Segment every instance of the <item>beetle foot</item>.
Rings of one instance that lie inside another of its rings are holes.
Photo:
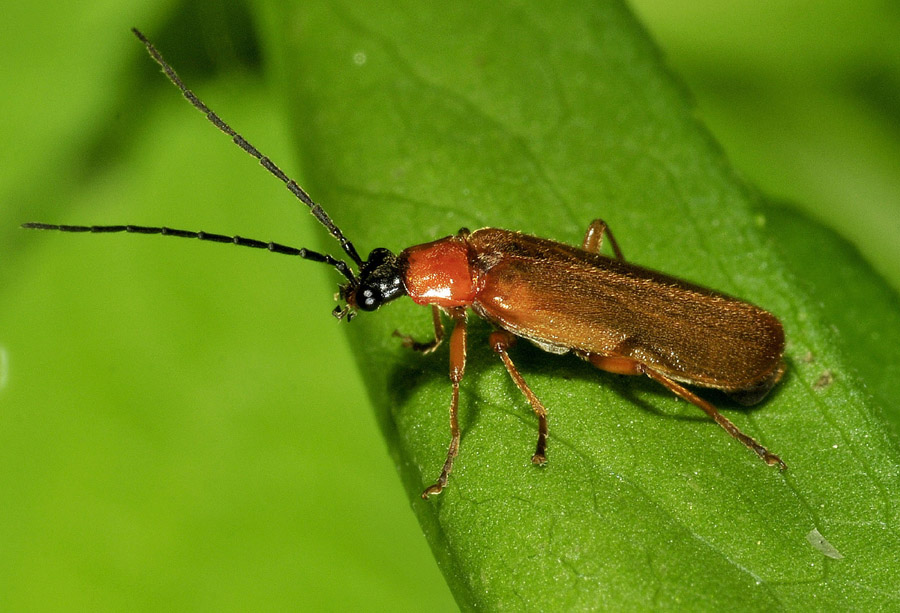
[[[435,350],[440,343],[441,342],[437,339],[427,342],[416,341],[412,336],[403,334],[398,330],[394,330],[392,336],[400,338],[403,346],[408,349],[425,354],[430,353]]]
[[[424,499],[427,500],[430,496],[440,494],[444,488],[444,484],[438,482],[425,489],[420,496]]]
[[[770,466],[778,466],[781,471],[787,470],[787,465],[777,455],[772,453],[765,449],[759,452],[760,457]]]

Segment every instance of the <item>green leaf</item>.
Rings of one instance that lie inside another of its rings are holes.
[[[900,346],[900,299],[883,278],[865,262],[856,248],[827,227],[786,206],[763,203],[761,209],[767,218],[767,229],[772,245],[781,256],[784,263],[796,275],[796,282],[820,308],[823,317],[837,332],[834,339],[842,351],[845,361],[865,383],[869,392],[883,410],[885,419],[894,425],[895,432],[900,431],[900,409],[894,399],[900,396],[900,364],[896,357],[896,347]],[[825,369],[819,377],[824,381],[837,374]]]
[[[449,604],[426,551],[425,557],[354,373],[341,327],[329,317],[334,272],[265,254],[154,238],[33,235],[17,228],[26,219],[83,223],[164,223],[305,245],[317,238],[334,250],[299,204],[179,99],[127,31],[141,26],[206,101],[294,175],[288,147],[298,144],[309,167],[310,189],[364,249],[381,244],[397,249],[479,224],[520,229],[577,244],[591,217],[609,219],[629,258],[743,296],[778,312],[788,327],[792,371],[770,401],[748,412],[724,403],[726,414],[783,455],[792,469],[779,477],[689,407],[645,381],[617,378],[521,344],[512,356],[551,411],[550,465],[543,471],[528,465],[537,430],[530,409],[482,341],[489,328],[473,321],[471,361],[463,387],[463,446],[450,489],[427,504],[417,494],[437,476],[447,443],[447,354],[409,356],[389,336],[394,327],[425,337],[430,331],[428,311],[401,302],[347,325],[411,500],[462,605],[506,608],[605,605],[612,609],[785,607],[895,608],[897,450],[865,392],[892,406],[896,397],[896,300],[847,247],[766,207],[763,219],[748,212],[748,195],[688,117],[691,113],[659,68],[654,52],[618,5],[534,9],[385,7],[336,10],[310,21],[322,7],[269,5],[262,26],[263,62],[280,61],[280,86],[269,89],[252,64],[235,63],[251,21],[240,15],[233,39],[223,33],[223,8],[203,1],[173,14],[170,3],[93,10],[89,21],[68,5],[10,5],[1,61],[12,91],[1,103],[6,150],[1,190],[0,411],[0,543],[0,600],[6,609],[159,609],[175,602],[215,610],[288,607],[411,609]],[[274,114],[282,92],[294,99],[289,123]]]
[[[715,397],[736,423],[781,455],[791,468],[783,474],[766,466],[692,408],[644,380],[612,377],[569,357],[551,356],[522,344],[512,356],[550,412],[549,465],[542,470],[529,465],[537,429],[531,411],[483,341],[487,325],[471,326],[469,362],[461,396],[462,448],[448,489],[438,500],[420,501],[417,494],[437,477],[448,440],[446,349],[426,358],[406,354],[390,336],[395,327],[426,338],[430,324],[427,311],[399,302],[348,326],[367,385],[417,515],[459,603],[465,608],[566,610],[576,608],[757,610],[774,607],[883,608],[897,605],[897,549],[898,450],[864,385],[846,365],[828,321],[765,240],[766,219],[752,211],[758,197],[735,177],[720,152],[695,120],[685,96],[662,68],[656,50],[619,3],[458,7],[397,3],[376,8],[336,2],[269,7],[266,21],[284,24],[279,62],[312,192],[363,251],[381,245],[395,250],[453,233],[460,227],[500,226],[578,244],[590,219],[601,216],[611,225],[628,259],[758,302],[781,317],[787,331],[789,374],[765,405],[742,411]]]
[[[895,291],[900,291],[900,153],[900,39],[892,34],[900,30],[900,11],[877,0],[848,3],[841,0],[819,1],[814,18],[802,3],[766,2],[732,2],[724,6],[716,0],[673,2],[666,0],[634,0],[631,4],[665,53],[667,62],[687,85],[697,102],[697,114],[715,136],[733,165],[763,192],[788,202],[848,237]]]

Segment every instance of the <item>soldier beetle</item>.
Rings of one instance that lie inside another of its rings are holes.
[[[406,249],[396,254],[385,248],[376,248],[364,260],[321,206],[279,168],[208,108],[183,82],[143,33],[132,31],[188,101],[280,181],[303,203],[340,244],[350,263],[313,250],[235,236],[135,225],[87,226],[25,223],[24,228],[70,232],[158,234],[263,249],[330,265],[346,278],[336,297],[345,303],[332,311],[337,318],[349,320],[359,311],[374,311],[386,303],[405,295],[418,304],[431,306],[435,338],[425,343],[395,332],[406,348],[429,354],[441,344],[446,333],[440,312],[446,313],[454,324],[449,336],[451,399],[449,408],[451,439],[443,467],[437,481],[422,492],[423,499],[441,492],[446,485],[461,443],[458,423],[459,387],[465,370],[468,308],[497,328],[488,339],[515,383],[528,400],[538,420],[538,440],[532,463],[539,465],[546,463],[547,411],[514,365],[508,351],[518,337],[525,338],[549,353],[560,354],[571,352],[602,370],[622,375],[646,375],[701,410],[768,464],[786,468],[783,461],[724,417],[713,405],[690,391],[683,384],[722,391],[741,404],[759,403],[785,372],[783,327],[774,315],[747,302],[626,262],[612,233],[602,219],[591,222],[580,248],[507,230],[486,227],[472,232],[463,228],[457,234]],[[604,236],[609,238],[615,258],[600,254]]]

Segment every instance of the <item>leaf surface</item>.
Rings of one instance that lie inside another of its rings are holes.
[[[437,477],[448,443],[446,348],[428,357],[407,354],[390,335],[395,328],[425,338],[430,327],[428,312],[407,302],[392,304],[374,316],[362,314],[348,328],[376,410],[414,507],[458,602],[465,608],[562,610],[575,608],[756,610],[775,607],[867,608],[897,606],[897,566],[883,563],[900,549],[898,534],[898,449],[872,398],[846,362],[829,323],[764,237],[767,218],[754,210],[759,197],[737,179],[719,150],[695,119],[685,95],[666,73],[652,44],[620,3],[573,2],[558,6],[496,5],[468,8],[400,3],[377,7],[332,2],[278,7],[283,39],[274,43],[311,189],[364,254],[376,245],[400,250],[468,227],[497,226],[577,244],[591,219],[601,216],[611,225],[628,259],[747,299],[777,313],[787,329],[789,375],[764,405],[745,411],[711,396],[740,427],[780,454],[790,467],[784,474],[766,466],[702,415],[648,381],[602,374],[574,358],[553,356],[521,343],[512,354],[522,373],[550,411],[549,465],[540,470],[529,463],[537,428],[529,407],[486,344],[487,324],[471,325],[469,361],[461,395],[462,448],[448,490],[437,500],[420,501],[417,494]]]

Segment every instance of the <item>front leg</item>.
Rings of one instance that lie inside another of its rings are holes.
[[[450,337],[450,376],[452,391],[449,413],[450,418],[451,438],[445,462],[437,482],[424,490],[422,494],[422,499],[427,499],[430,495],[439,494],[446,485],[456,456],[459,448],[460,434],[458,423],[459,384],[464,374],[466,359],[466,311],[464,307],[455,307],[449,310],[449,314],[454,321],[454,327]]]
[[[444,327],[440,315],[440,309],[436,306],[432,305],[432,313],[434,329],[434,337],[431,341],[425,342],[418,342],[409,335],[405,335],[396,330],[393,332],[393,336],[401,338],[403,346],[412,350],[426,354],[433,352],[439,347],[443,340],[444,336]]]

